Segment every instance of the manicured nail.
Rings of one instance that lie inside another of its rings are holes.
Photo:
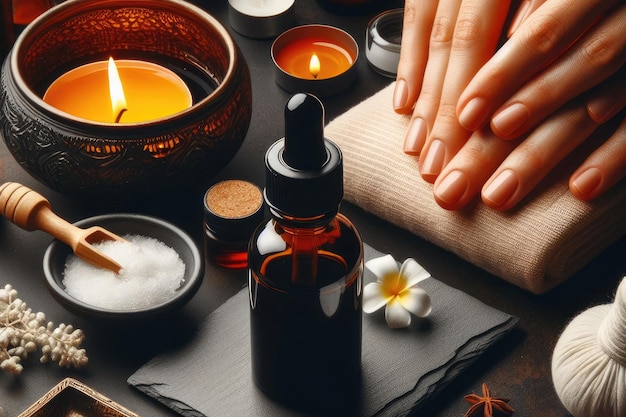
[[[416,118],[411,121],[404,143],[403,148],[404,152],[410,155],[420,155],[421,150],[424,145],[427,134],[427,129],[425,121],[421,118]]]
[[[493,206],[498,207],[504,205],[513,195],[519,186],[519,182],[517,176],[513,170],[507,169],[499,174],[482,193],[483,199],[488,200]]]
[[[529,0],[524,0],[519,6],[516,14],[512,21],[511,25],[508,32],[509,37],[518,29],[521,24],[526,18],[528,14],[531,5]]]
[[[427,181],[433,183],[442,170],[446,153],[446,149],[444,143],[440,140],[437,139],[432,142],[423,161],[421,172],[422,177]]]
[[[408,97],[408,87],[407,82],[403,79],[398,79],[395,86],[393,100],[393,104],[394,110],[398,111],[399,110],[403,110],[406,106],[407,101]]]
[[[488,108],[486,99],[480,98],[473,98],[460,110],[458,117],[459,122],[465,129],[472,130],[477,130],[485,123],[487,116]]]
[[[583,196],[589,197],[593,196],[597,188],[602,182],[602,175],[599,169],[595,168],[589,168],[577,176],[572,182],[572,186]]]
[[[605,122],[616,113],[617,108],[618,96],[617,94],[612,95],[602,94],[591,99],[587,105],[587,110],[593,121],[599,124]]]
[[[520,103],[516,103],[507,107],[494,115],[491,121],[494,132],[499,136],[504,137],[508,137],[514,134],[519,129],[529,120],[529,113],[526,107]]]
[[[467,177],[462,171],[454,170],[447,174],[435,188],[434,192],[438,199],[451,206],[456,205],[462,198],[465,194],[469,184]]]

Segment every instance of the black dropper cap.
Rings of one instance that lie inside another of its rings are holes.
[[[294,95],[287,103],[285,109],[285,137],[271,145],[266,154],[266,178],[265,199],[268,206],[286,215],[301,218],[305,218],[337,213],[343,196],[343,168],[341,151],[337,145],[324,137],[324,108],[319,99],[311,94],[300,93]]]

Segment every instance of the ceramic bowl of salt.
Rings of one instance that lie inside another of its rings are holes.
[[[175,225],[154,217],[137,214],[120,213],[95,216],[73,223],[83,229],[93,226],[100,226],[124,238],[127,242],[104,242],[95,244],[100,251],[108,255],[122,265],[122,270],[118,273],[95,267],[76,257],[69,246],[56,239],[49,245],[44,255],[43,268],[46,286],[57,302],[73,313],[87,318],[111,320],[134,320],[166,315],[182,308],[197,292],[202,282],[204,271],[204,261],[199,248],[191,237]]]

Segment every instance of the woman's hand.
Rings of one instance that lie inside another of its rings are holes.
[[[483,66],[462,93],[457,105],[457,113],[460,124],[470,130],[476,130],[489,122],[495,135],[507,139],[516,138],[530,131],[548,116],[582,93],[591,89],[618,71],[626,63],[626,5],[623,1],[605,0],[548,0],[518,25],[518,29],[489,62]]]
[[[458,123],[455,109],[461,92],[480,67],[493,55],[509,8],[509,1],[457,0],[427,1],[407,0],[405,4],[405,15],[402,45],[393,105],[396,112],[413,114],[404,145],[404,152],[420,156],[420,173],[425,180],[433,182],[443,168],[461,148],[471,133]]]
[[[507,210],[519,203],[563,158],[596,134],[597,127],[612,119],[616,128],[604,143],[594,138],[597,147],[570,177],[569,188],[573,195],[582,200],[591,200],[603,194],[626,175],[626,125],[623,110],[626,104],[626,3],[602,2],[603,9],[595,1],[577,2],[581,9],[569,2],[572,14],[558,8],[564,3],[549,0],[520,25],[511,40],[477,73],[459,99],[458,116],[462,125],[469,129],[483,127],[482,119],[504,98],[505,102],[491,117],[486,136],[495,136],[516,141],[514,146],[503,144],[492,138],[497,151],[484,152],[471,140],[446,169],[445,175],[434,186],[435,199],[443,206],[454,210],[468,203],[468,198],[480,188],[483,202],[494,209]],[[552,39],[553,48],[546,48],[542,62],[539,44],[540,22],[554,21],[559,15],[564,26],[576,16],[580,26],[591,20],[591,26],[583,33],[577,33],[574,26],[559,37],[544,34],[542,39]],[[467,196],[455,200],[452,191],[460,188],[467,178],[468,184]],[[535,46],[534,53],[523,54],[524,39]],[[512,90],[514,96],[506,98]]]
[[[405,141],[404,152],[420,156],[420,169],[424,179],[434,183],[435,198],[441,206],[451,209],[461,208],[480,192],[486,205],[499,210],[510,209],[528,194],[558,162],[580,145],[602,124],[614,117],[625,118],[618,112],[626,106],[626,72],[624,68],[626,55],[626,3],[616,0],[527,0],[522,2],[508,32],[511,37],[491,59],[509,6],[509,2],[481,2],[466,0],[440,0],[435,9],[434,2],[406,1],[402,51],[393,105],[398,113],[413,113]],[[606,142],[598,147],[570,178],[570,189],[576,197],[588,200],[600,195],[626,175],[626,123],[617,119],[618,127]]]
[[[572,101],[545,120],[526,137],[514,140],[502,140],[487,127],[474,132],[464,147],[446,167],[434,185],[434,196],[439,205],[447,209],[455,210],[463,207],[479,194],[486,205],[497,210],[508,210],[520,202],[563,158],[590,139],[600,124],[612,118],[616,129],[608,132],[606,142],[603,137],[594,137],[591,145],[597,147],[570,177],[569,188],[578,199],[589,200],[601,195],[626,175],[626,122],[623,111],[617,113],[626,106],[626,71],[621,71],[579,100]],[[599,100],[608,111],[604,114],[606,119],[599,122],[591,115],[589,108],[596,106]]]

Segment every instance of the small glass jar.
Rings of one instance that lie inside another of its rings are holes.
[[[239,269],[248,267],[248,245],[250,237],[257,226],[262,223],[265,218],[263,196],[259,187],[249,182],[240,180],[226,180],[211,186],[204,195],[204,236],[205,250],[207,261],[215,265],[232,269]]]
[[[401,7],[383,12],[373,18],[368,24],[366,35],[366,48],[365,52],[366,58],[369,63],[375,71],[383,75],[395,79],[400,56],[404,11]]]

